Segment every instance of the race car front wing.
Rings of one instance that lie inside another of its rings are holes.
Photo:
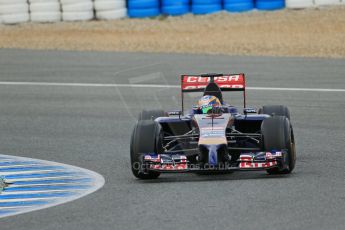
[[[210,165],[190,163],[185,155],[181,154],[176,154],[172,155],[168,154],[154,154],[156,153],[143,154],[143,166],[141,170],[144,174],[145,173],[152,171],[163,173],[177,173],[198,172],[213,171],[217,172],[236,171],[257,171],[269,169],[274,168],[284,169],[288,167],[288,157],[287,150],[278,150],[280,151],[262,152],[249,152],[240,154],[239,158],[236,162],[228,163],[223,163],[216,165]]]

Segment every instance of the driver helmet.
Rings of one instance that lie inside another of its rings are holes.
[[[209,95],[204,95],[198,102],[198,108],[201,110],[202,114],[208,114],[214,108],[220,108],[221,106],[220,100],[217,97]]]

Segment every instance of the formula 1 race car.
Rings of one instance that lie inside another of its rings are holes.
[[[130,152],[132,171],[135,177],[142,179],[155,179],[162,173],[184,173],[188,172],[202,174],[224,173],[239,170],[265,170],[270,174],[287,174],[293,171],[296,159],[295,141],[288,108],[282,105],[272,105],[264,106],[258,110],[246,107],[245,74],[206,74],[202,75],[181,75],[182,110],[166,112],[161,110],[142,111],[135,126],[131,137]],[[222,93],[226,91],[243,91],[244,108],[242,114],[237,107],[224,103]],[[184,114],[184,93],[203,92],[203,96],[188,114]]]

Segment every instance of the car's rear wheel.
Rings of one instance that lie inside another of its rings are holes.
[[[290,112],[288,108],[286,106],[282,105],[264,105],[259,111],[260,114],[267,114],[273,116],[284,116],[288,118],[290,121]]]
[[[167,113],[163,110],[144,110],[139,114],[138,118],[139,122],[141,120],[154,120],[159,117],[163,117],[167,116]]]
[[[130,148],[131,165],[132,171],[134,176],[140,179],[155,179],[161,174],[157,172],[144,172],[145,165],[143,163],[143,154],[148,153],[154,154],[159,154],[163,153],[162,140],[162,135],[161,128],[160,124],[151,120],[142,120],[137,122],[136,126],[134,128],[131,139]]]
[[[261,131],[263,138],[263,147],[265,151],[270,151],[277,150],[277,151],[285,149],[287,150],[287,158],[288,163],[287,168],[282,169],[278,168],[273,168],[266,170],[270,174],[288,174],[292,172],[295,166],[296,158],[296,154],[294,136],[292,127],[287,117],[283,116],[275,116],[265,119],[262,123],[261,127]]]

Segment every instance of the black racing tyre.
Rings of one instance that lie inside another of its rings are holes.
[[[273,116],[284,116],[288,118],[290,121],[290,112],[288,108],[286,106],[282,105],[264,105],[259,111],[260,114],[267,114]]]
[[[167,115],[167,113],[163,110],[144,110],[139,114],[138,118],[139,122],[141,120],[154,120],[159,117],[166,117]]]
[[[279,150],[283,149],[287,149],[288,153],[288,168],[281,170],[278,168],[267,169],[268,174],[288,174],[292,172],[295,166],[296,158],[296,154],[294,136],[292,127],[287,117],[283,116],[275,116],[265,119],[262,123],[261,127],[261,131],[263,138],[263,147],[265,151]]]
[[[151,120],[141,120],[143,121],[138,121],[134,128],[131,138],[130,149],[131,166],[133,175],[140,179],[155,179],[161,174],[156,172],[144,173],[140,170],[143,166],[143,153],[155,153],[160,154],[163,152],[162,141],[162,135],[161,128],[160,124]]]

